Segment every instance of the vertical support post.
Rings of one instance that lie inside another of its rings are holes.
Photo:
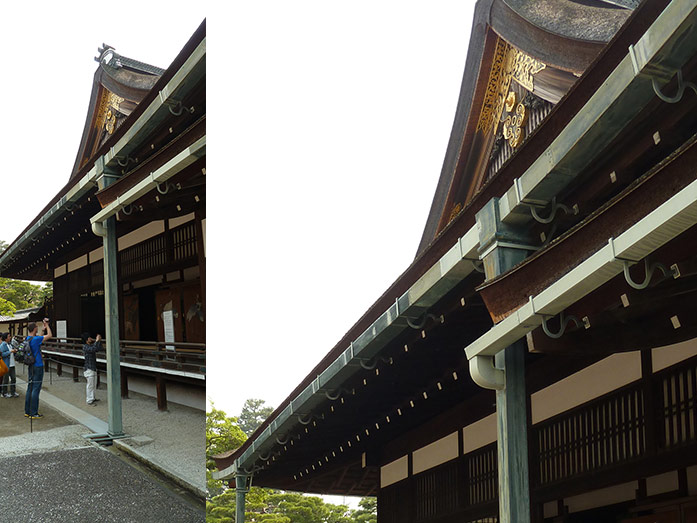
[[[206,309],[206,259],[205,252],[204,231],[202,221],[205,217],[205,215],[201,210],[197,210],[195,213],[197,248],[201,288],[201,299],[204,312]]]
[[[647,455],[652,456],[656,455],[658,451],[658,440],[656,404],[658,403],[654,395],[653,376],[652,349],[645,349],[641,351],[642,387],[645,430],[645,451]]]
[[[162,376],[158,375],[156,377],[156,390],[158,410],[167,411],[167,405],[166,382]]]
[[[527,418],[524,355],[527,348],[525,340],[519,340],[496,355],[496,366],[505,369],[505,388],[496,392],[497,422],[499,482],[499,522],[530,522],[529,470],[528,459]]]
[[[250,477],[249,475],[243,474],[238,472],[235,476],[236,506],[235,523],[244,523],[245,519],[245,510],[246,494],[249,490],[248,486]]]
[[[115,437],[123,435],[122,407],[120,385],[120,353],[118,267],[118,246],[116,232],[116,216],[111,216],[101,223],[97,229],[93,226],[93,230],[103,237],[104,261],[104,284],[106,352],[107,363],[106,367],[108,394],[108,434]],[[104,157],[102,155],[95,163],[98,172],[97,183],[100,190],[105,188],[118,179],[118,175],[110,174],[105,171]]]
[[[112,436],[121,436],[123,433],[120,368],[120,345],[118,293],[118,277],[117,262],[118,250],[116,232],[116,219],[112,216],[105,221],[106,235],[103,240],[104,248],[104,275],[106,340],[108,403],[108,433]]]
[[[527,411],[527,395],[525,379],[525,354],[527,350],[526,340],[522,339],[517,341],[497,354],[495,358],[495,366],[505,371],[505,387],[496,391],[498,475],[499,489],[499,523],[530,523],[529,455],[527,433],[528,428]],[[479,252],[482,259],[487,280],[503,273],[527,257],[529,248],[525,233],[500,221],[498,198],[492,198],[476,215],[479,232],[480,245]]]
[[[129,389],[128,384],[128,374],[124,371],[122,371],[121,376],[121,394],[122,398],[128,398]]]

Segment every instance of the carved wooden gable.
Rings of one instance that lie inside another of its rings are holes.
[[[480,107],[470,110],[470,118],[477,118],[469,151],[460,151],[461,162],[452,183],[447,203],[440,221],[439,230],[453,220],[485,183],[495,175],[506,161],[519,149],[526,139],[542,121],[573,82],[575,76],[555,69],[512,46],[500,37],[496,37],[488,74],[480,72],[480,81],[487,81]],[[538,86],[538,78],[543,79]]]

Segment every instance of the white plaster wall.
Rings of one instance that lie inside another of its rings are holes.
[[[169,219],[169,223],[168,224],[170,229],[176,228],[176,227],[194,219],[195,214],[193,212],[182,216]]]
[[[101,246],[96,249],[88,253],[89,255],[89,263],[94,263],[103,259],[104,257],[104,251],[103,246]]]
[[[463,428],[464,450],[464,454],[473,451],[497,440],[497,433],[496,412],[471,424]]]
[[[86,254],[68,262],[67,267],[67,272],[71,272],[86,266],[88,262],[87,255]]]
[[[131,232],[118,238],[118,251],[123,250],[127,248],[164,232],[164,220],[159,220],[157,221],[151,222]]]
[[[413,473],[416,474],[423,471],[441,464],[445,462],[458,457],[458,433],[455,432],[413,452]]]
[[[386,487],[403,479],[406,479],[408,475],[408,457],[406,455],[398,459],[381,467],[380,472],[380,484],[381,488]]]
[[[697,339],[692,339],[684,342],[662,347],[652,349],[652,356],[653,372],[657,372],[661,370],[691,357],[697,355]]]
[[[532,424],[537,423],[610,392],[641,378],[641,356],[639,350],[634,352],[618,353],[608,357],[592,365],[533,394],[531,398],[532,406]]]
[[[646,478],[647,495],[652,496],[677,490],[679,487],[677,470]]]

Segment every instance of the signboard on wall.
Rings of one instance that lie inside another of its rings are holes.
[[[67,336],[67,320],[57,320],[56,325],[56,335],[59,339],[61,343],[65,343]]]
[[[175,342],[174,329],[174,316],[172,310],[166,310],[162,312],[162,317],[164,325],[164,338],[165,342]],[[167,345],[166,348],[168,350],[174,350],[174,345]]]

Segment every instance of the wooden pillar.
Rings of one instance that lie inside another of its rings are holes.
[[[657,428],[657,419],[655,391],[653,385],[653,374],[652,353],[651,349],[641,350],[642,391],[644,408],[644,416],[646,440],[646,455],[651,456],[655,455],[658,451]]]
[[[74,382],[79,382],[79,368],[77,367],[73,367],[72,378]]]
[[[157,400],[158,410],[167,410],[166,380],[162,376],[158,375],[156,378],[156,384]]]
[[[235,478],[236,504],[236,514],[235,519],[236,523],[244,523],[246,514],[245,513],[246,494],[249,490],[249,485],[251,482],[251,476],[237,472]]]
[[[199,269],[201,288],[201,296],[202,306],[205,314],[206,306],[206,261],[205,250],[204,233],[202,224],[202,220],[205,219],[205,213],[200,210],[195,211],[196,230],[197,246]]]
[[[505,388],[496,391],[498,475],[499,491],[499,523],[530,523],[531,514],[528,458],[529,460],[528,437],[527,393],[525,378],[525,355],[527,351],[527,343],[524,338],[517,341],[500,352],[495,357],[496,367],[505,371]],[[499,198],[492,198],[476,215],[480,243],[479,252],[483,260],[486,279],[489,280],[505,272],[528,256],[524,234],[511,226],[501,222],[499,210]]]
[[[128,375],[122,368],[121,377],[121,397],[124,398],[128,398],[129,389],[128,388]]]
[[[525,339],[516,342],[497,354],[496,361],[497,367],[505,369],[505,388],[496,392],[499,483],[499,521],[514,523],[530,521],[530,505],[529,486],[526,396],[524,359],[527,348]]]
[[[62,374],[62,364],[61,362],[57,362],[56,366],[56,370],[57,376],[61,376]]]
[[[104,250],[104,285],[106,340],[105,348],[107,364],[108,400],[108,434],[117,438],[123,435],[122,409],[120,387],[120,342],[119,319],[119,295],[118,245],[115,216],[111,216],[100,224]],[[118,179],[118,176],[104,172],[104,158],[100,156],[95,164],[99,173],[97,180],[100,191]]]

